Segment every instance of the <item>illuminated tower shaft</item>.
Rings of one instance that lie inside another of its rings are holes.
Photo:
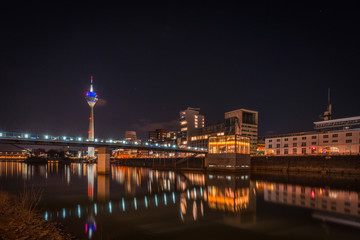
[[[98,95],[93,91],[93,78],[91,75],[91,80],[90,91],[86,93],[86,97],[85,97],[90,107],[89,127],[88,135],[88,139],[91,143],[92,142],[95,140],[94,137],[94,107],[98,99]],[[88,158],[94,158],[95,156],[94,151],[94,147],[88,147]]]

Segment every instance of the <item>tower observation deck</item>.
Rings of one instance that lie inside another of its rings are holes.
[[[90,107],[89,126],[88,137],[89,141],[94,141],[94,107],[96,103],[98,100],[98,96],[95,91],[94,93],[93,86],[93,76],[91,76],[91,78],[90,91],[86,93],[85,99]],[[88,158],[94,158],[95,156],[94,151],[94,147],[88,147]]]

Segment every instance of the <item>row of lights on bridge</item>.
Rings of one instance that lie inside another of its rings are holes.
[[[74,141],[74,138],[64,136],[60,138],[61,137],[52,137],[48,135],[44,135],[44,139],[49,140],[58,140],[60,139],[64,141]],[[157,143],[153,144],[151,144],[147,142],[145,142],[144,146],[157,147],[166,147],[178,148],[178,146],[176,145],[166,144],[162,145]],[[124,141],[113,141],[112,139],[108,140],[103,140],[95,139],[94,142],[99,143],[97,142],[106,143],[116,143],[129,144],[128,142]],[[202,151],[206,151],[208,149],[202,148],[192,147],[188,146],[187,149],[192,150],[190,149]],[[22,138],[28,139],[32,137],[28,134],[24,134],[23,136],[25,136]],[[82,137],[78,137],[77,136],[76,141],[82,142],[84,140]],[[0,132],[0,137],[4,137],[4,134]],[[132,143],[135,145],[139,145],[139,143],[137,142]],[[86,142],[89,142],[89,139],[85,139]],[[18,138],[21,138],[19,135]]]

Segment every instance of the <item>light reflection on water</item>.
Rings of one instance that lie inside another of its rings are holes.
[[[161,171],[143,168],[134,168],[111,165],[111,175],[97,175],[96,164],[87,164],[73,163],[69,165],[63,165],[55,162],[44,165],[32,165],[16,162],[0,162],[0,181],[2,189],[13,192],[21,191],[23,182],[43,188],[45,193],[42,205],[45,220],[54,220],[63,222],[67,228],[81,238],[116,238],[120,236],[131,236],[144,234],[149,231],[158,236],[173,231],[187,232],[202,224],[207,224],[214,229],[222,229],[224,225],[232,227],[229,235],[237,232],[245,228],[265,234],[272,234],[268,231],[260,227],[277,217],[285,226],[288,222],[301,220],[301,224],[320,224],[319,220],[350,226],[360,227],[360,201],[358,192],[335,189],[328,187],[315,187],[283,183],[266,182],[258,180],[250,180],[250,173],[236,174],[208,174],[192,172],[177,173],[170,171]],[[294,209],[300,208],[311,210],[308,217],[296,212],[281,218],[281,211],[286,214],[289,208]],[[343,230],[335,228],[333,236],[341,235]],[[283,206],[272,213],[272,207]],[[352,228],[350,232],[359,230]],[[318,232],[319,236],[324,233]],[[261,206],[261,211],[257,210]]]

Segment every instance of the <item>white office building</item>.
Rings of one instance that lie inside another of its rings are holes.
[[[314,122],[314,129],[317,131],[286,134],[268,137],[265,137],[265,155],[311,155],[318,154],[316,155],[331,154],[348,154],[355,155],[360,153],[360,130],[359,126],[360,122],[360,116],[358,117],[344,118],[324,121]]]

